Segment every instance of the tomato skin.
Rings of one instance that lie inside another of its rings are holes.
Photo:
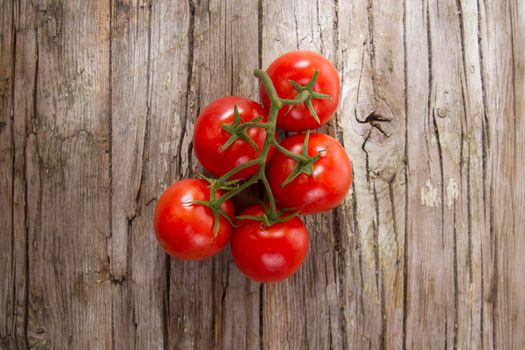
[[[281,56],[272,62],[266,71],[273,83],[280,98],[287,99],[294,99],[297,94],[297,90],[290,84],[288,80],[293,80],[304,87],[311,79],[315,70],[319,70],[319,75],[314,86],[313,91],[331,95],[331,100],[316,99],[312,99],[312,103],[321,123],[320,124],[312,117],[305,104],[295,105],[289,112],[287,106],[281,109],[278,114],[277,125],[281,128],[290,131],[304,131],[308,129],[315,129],[326,123],[335,114],[339,102],[340,90],[340,81],[338,73],[333,64],[323,56],[317,53],[308,51],[292,51]],[[267,112],[270,106],[270,101],[263,84],[261,82],[260,89],[261,100]]]
[[[154,226],[156,237],[162,246],[169,255],[182,260],[198,260],[213,256],[222,250],[228,241],[233,227],[221,215],[218,233],[215,238],[213,230],[214,218],[211,210],[206,206],[188,203],[194,200],[209,200],[210,191],[208,182],[200,179],[185,179],[172,184],[161,196],[158,200],[154,216]],[[222,204],[222,208],[231,218],[234,214],[234,207],[231,201],[227,200]],[[216,191],[215,197],[219,198],[223,195],[223,191]]]
[[[313,165],[314,170],[311,176],[305,174],[301,174],[283,188],[281,185],[295,167],[296,162],[280,152],[274,155],[267,169],[267,175],[274,196],[281,207],[300,209],[303,214],[311,214],[331,210],[340,204],[344,199],[352,183],[352,167],[348,156],[342,145],[335,139],[325,134],[313,133],[309,136],[308,151],[308,156],[322,155]],[[296,134],[285,139],[280,145],[295,153],[300,154],[303,148],[305,134]]]
[[[277,282],[285,279],[295,273],[303,261],[308,251],[309,237],[305,225],[299,217],[294,217],[288,221],[265,227],[262,222],[253,220],[238,220],[238,226],[234,229],[230,243],[232,258],[238,268],[251,279],[260,282]],[[258,204],[247,208],[241,215],[263,215],[264,209]]]
[[[196,122],[193,136],[195,153],[198,159],[205,169],[214,175],[220,177],[235,167],[254,159],[259,155],[265,141],[266,133],[264,129],[258,128],[252,128],[246,131],[258,147],[258,151],[245,141],[238,139],[225,150],[220,150],[230,137],[229,133],[222,128],[222,124],[231,124],[234,120],[234,106],[237,106],[242,122],[248,122],[259,116],[263,116],[262,122],[267,121],[266,113],[262,107],[254,101],[243,97],[227,96],[214,101],[205,107],[201,112]],[[256,173],[258,166],[254,165],[235,174],[231,179],[249,178]],[[273,149],[271,149],[267,159],[270,159]]]

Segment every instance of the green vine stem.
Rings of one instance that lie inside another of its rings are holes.
[[[275,199],[265,172],[266,161],[271,147],[284,154],[297,162],[297,167],[315,162],[318,157],[309,157],[307,153],[297,154],[292,152],[281,146],[275,138],[276,124],[279,111],[285,105],[291,108],[297,104],[305,103],[311,107],[311,99],[327,99],[331,96],[318,92],[314,92],[313,88],[319,72],[315,72],[309,83],[304,87],[292,81],[289,82],[299,91],[295,99],[281,99],[278,95],[272,81],[266,72],[261,69],[255,69],[254,74],[264,85],[270,101],[270,108],[267,122],[259,122],[259,120],[239,124],[239,118],[232,124],[222,127],[235,138],[243,138],[247,129],[252,128],[263,128],[266,132],[265,140],[260,153],[258,157],[234,168],[215,180],[204,177],[210,184],[210,201],[194,201],[195,204],[206,205],[212,210],[215,219],[214,228],[215,235],[218,231],[219,216],[223,216],[233,225],[231,218],[222,210],[221,206],[226,200],[230,199],[259,181],[263,182],[268,202],[267,213],[259,219],[267,226],[277,222],[282,222],[290,219],[298,214],[298,211],[285,217],[280,216],[291,209],[277,210]],[[232,176],[242,170],[252,166],[259,166],[256,174],[246,181],[242,182],[229,180]],[[219,198],[215,199],[215,192],[218,188],[224,190],[225,194]],[[315,119],[318,120],[313,107],[309,109]]]

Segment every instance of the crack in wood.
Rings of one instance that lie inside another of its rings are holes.
[[[316,18],[317,30],[319,34],[320,52],[323,54],[325,54],[324,45],[323,34],[323,30],[321,26],[319,12],[320,14],[319,7],[319,0],[316,0],[316,4],[315,2],[316,8]],[[313,31],[313,27],[312,25],[312,29]]]
[[[398,237],[399,235],[397,227],[397,217],[395,203],[395,198],[393,186],[393,182],[395,181],[395,174],[388,182],[388,188],[389,192],[390,202],[392,213],[392,225],[394,233],[394,239],[396,247],[396,267],[399,262],[400,259],[399,254],[399,244]],[[394,282],[394,286],[397,285],[397,273],[396,273]]]
[[[169,255],[165,254],[165,260],[164,264],[165,268],[165,284],[166,284],[164,293],[162,314],[163,338],[163,346],[165,350],[170,349],[170,321],[169,323],[171,313],[170,312],[171,277],[170,279],[171,271],[171,259]]]
[[[515,151],[517,148],[518,142],[517,131],[518,133],[517,120],[517,112],[516,114],[517,106],[517,100],[515,96],[517,91],[516,86],[516,67],[515,50],[514,23],[514,19],[512,11],[511,13],[512,2],[507,6],[509,19],[510,29],[510,42],[511,62],[512,62],[511,66],[512,96],[513,122],[513,128],[514,146]],[[518,152],[514,152],[514,164],[518,164],[517,153]],[[514,10],[514,14],[518,11]]]
[[[295,8],[293,12],[294,14],[295,31],[296,39],[296,49],[299,50],[300,50],[299,30],[299,28],[297,16],[297,11]]]
[[[189,115],[190,105],[189,99],[191,94],[192,88],[194,63],[195,19],[195,14],[196,6],[193,0],[188,0],[188,4],[190,13],[188,31],[188,53],[187,72],[186,89],[187,91],[184,110],[184,116],[181,122],[181,133],[179,137],[179,142],[177,150],[177,168],[178,178],[184,177],[182,162],[182,147],[186,133],[187,124]]]
[[[27,136],[24,132],[24,147],[23,151],[24,157],[23,169],[24,175],[24,216],[25,238],[25,276],[24,309],[23,323],[25,344],[30,347],[29,336],[29,317],[30,297],[31,285],[30,262],[30,252],[29,243],[30,239],[28,217],[28,184],[27,173],[28,173],[26,152],[27,148]],[[38,114],[38,87],[39,67],[40,53],[38,39],[38,26],[35,29],[35,67],[33,91],[33,102],[32,106],[33,110],[33,114],[36,118]]]
[[[453,267],[454,275],[453,273],[454,293],[454,312],[453,335],[453,348],[456,349],[458,348],[458,333],[459,311],[459,297],[458,266],[458,254],[457,245],[456,210],[456,205],[454,202],[453,219]]]
[[[226,270],[223,274],[221,285],[222,286],[220,306],[220,321],[221,329],[217,329],[216,336],[216,346],[221,343],[221,339],[220,335],[224,333],[225,317],[225,313],[224,311],[228,305],[226,305],[226,298],[230,281],[230,262],[226,260]]]
[[[368,141],[371,135],[371,129],[370,129],[367,134],[361,146],[362,151],[365,153],[365,166],[366,174],[365,172],[368,189],[370,189],[370,173],[369,156],[368,152],[366,149],[366,144]]]
[[[480,323],[480,329],[478,334],[480,339],[481,346],[481,350],[484,350],[484,343],[485,345],[484,336],[484,322],[485,316],[484,303],[485,305],[484,296],[484,288],[485,284],[484,273],[483,242],[480,242],[480,247],[481,253],[480,257],[481,263],[481,267],[480,272],[481,276],[480,293],[479,298],[480,296],[480,307],[479,311]]]
[[[367,5],[368,27],[368,41],[369,45],[368,47],[370,55],[371,74],[372,86],[375,96],[376,92],[375,71],[375,55],[376,53],[374,41],[374,11],[373,0],[368,0]]]
[[[379,201],[377,195],[376,184],[374,180],[372,188],[373,190],[373,197],[375,209],[375,217],[372,222],[374,244],[373,242],[375,276],[376,290],[378,297],[379,295],[380,311],[380,332],[378,338],[379,346],[380,350],[385,348],[386,322],[384,287],[382,260],[380,256],[379,229],[380,216]]]
[[[11,45],[12,52],[11,61],[11,84],[10,88],[11,98],[10,104],[11,108],[10,113],[11,151],[12,152],[11,167],[11,208],[10,212],[11,218],[11,280],[13,285],[12,290],[12,311],[11,330],[6,326],[7,333],[5,337],[7,343],[12,336],[14,343],[18,348],[19,339],[18,341],[19,333],[17,325],[17,318],[16,309],[17,303],[16,282],[17,278],[16,274],[15,227],[15,205],[16,201],[15,194],[16,164],[16,146],[14,122],[15,89],[16,67],[17,32],[15,22],[16,20],[14,6],[12,6],[11,21],[11,30],[12,34]],[[28,305],[27,294],[28,276],[26,271],[24,290],[25,296],[23,303],[23,318],[22,341],[28,344],[27,329],[27,315]]]
[[[265,290],[264,285],[262,282],[259,287],[259,306],[258,310],[259,312],[259,333],[258,331],[259,339],[259,349],[262,350],[264,349],[264,342],[265,344],[264,337],[264,296]]]
[[[113,49],[113,19],[115,15],[113,5],[113,0],[109,0],[109,16],[108,20],[109,32],[108,71],[108,115],[107,119],[108,127],[108,147],[107,151],[108,157],[108,165],[109,209],[109,234],[106,240],[109,241],[113,235],[113,124],[113,63],[112,59]],[[114,300],[112,297],[111,302],[111,341],[112,349],[115,349],[115,335]],[[109,249],[111,245],[108,243],[108,265],[110,262],[112,253]],[[110,276],[112,276],[111,271],[110,272]]]
[[[478,21],[477,25],[478,45],[478,54],[480,66],[480,75],[482,96],[483,114],[483,124],[482,131],[483,129],[482,142],[482,167],[483,171],[482,174],[483,182],[485,185],[487,178],[487,150],[490,143],[490,138],[488,114],[488,107],[486,87],[485,76],[485,65],[482,44],[481,25],[482,21],[480,5],[480,0],[477,0],[477,17]],[[487,200],[486,189],[483,185],[483,202],[486,206]],[[485,206],[485,211],[487,210]]]
[[[145,129],[142,148],[141,163],[141,173],[138,187],[135,198],[135,212],[134,217],[141,209],[139,202],[142,194],[147,170],[148,160],[149,160],[150,146],[151,112],[151,94],[152,90],[151,71],[151,51],[152,29],[152,8],[150,3],[148,8],[147,37],[147,53],[146,76],[146,118]]]
[[[360,303],[360,308],[361,316],[364,316],[364,304],[363,295],[365,290],[364,285],[363,263],[362,260],[362,252],[360,238],[361,240],[361,234],[359,228],[359,224],[357,220],[358,211],[357,204],[357,198],[356,189],[355,187],[351,194],[352,202],[353,213],[352,214],[354,230],[356,245],[356,249],[358,256],[359,273],[360,287],[359,291]]]
[[[257,9],[257,15],[258,37],[258,68],[262,69],[262,61],[263,39],[263,0],[258,0]]]
[[[409,108],[408,103],[408,76],[407,31],[407,0],[403,0],[403,68],[404,90],[404,111],[405,115],[404,132],[404,179],[405,185],[404,198],[405,202],[404,207],[404,227],[403,262],[403,290],[402,313],[402,346],[403,350],[407,350],[407,328],[408,306],[408,231],[409,179],[409,168],[408,145],[408,112]]]

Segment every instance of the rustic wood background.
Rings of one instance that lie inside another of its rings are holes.
[[[289,1],[59,0],[0,0],[1,21],[0,138],[0,345],[7,349],[308,349],[525,349],[525,174],[523,168],[525,153],[525,0],[379,0]],[[253,68],[267,66],[278,54],[295,49],[312,49],[329,57],[341,72],[343,91],[339,113],[325,130],[342,140],[354,164],[354,186],[343,206],[333,212],[306,218],[312,239],[309,255],[297,275],[283,283],[264,285],[250,282],[235,269],[227,250],[212,260],[184,263],[167,258],[152,235],[152,215],[159,193],[175,180],[192,175],[199,168],[192,150],[193,123],[201,108],[214,99],[231,93],[257,98],[258,83],[252,75]]]

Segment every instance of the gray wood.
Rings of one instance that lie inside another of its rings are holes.
[[[270,1],[266,0],[156,1],[102,0],[92,1],[0,0],[0,233],[3,244],[0,253],[0,347],[50,349],[328,349],[403,348],[520,349],[525,347],[525,277],[521,270],[525,263],[525,186],[521,166],[524,158],[525,30],[525,2],[515,0],[493,1],[466,0]],[[194,120],[205,105],[224,95],[241,95],[258,99],[258,83],[252,75],[253,68],[266,66],[280,54],[293,49],[315,50],[332,60],[342,76],[342,97],[338,114],[322,130],[338,138],[345,145],[354,167],[354,184],[344,203],[332,212],[305,218],[311,235],[311,248],[304,264],[293,277],[279,284],[257,284],[243,277],[232,262],[228,248],[217,257],[203,262],[181,262],[167,258],[152,233],[152,217],[158,196],[170,183],[203,171],[193,153],[192,137]]]

